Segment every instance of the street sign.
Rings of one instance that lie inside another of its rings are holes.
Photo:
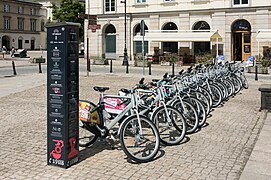
[[[79,13],[78,16],[78,18],[85,19],[90,19],[97,20],[97,15],[92,15],[81,13]]]
[[[78,145],[79,137],[79,110],[78,106],[79,102],[79,62],[78,58],[79,38],[79,28],[80,24],[74,23],[65,23],[55,23],[47,26],[47,57],[48,61],[47,70],[47,164],[66,168],[78,162],[79,154],[79,143]]]
[[[141,36],[145,36],[145,24],[144,20],[141,20],[140,27],[140,34]]]
[[[95,24],[93,25],[89,25],[88,28],[89,30],[90,28],[92,32],[96,32],[97,29],[101,29],[101,25],[99,24],[100,25]]]
[[[96,20],[94,19],[88,19],[88,24],[91,25],[96,25],[97,23],[97,18]]]

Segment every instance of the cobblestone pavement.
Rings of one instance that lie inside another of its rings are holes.
[[[0,175],[1,179],[179,179],[212,179],[216,180],[221,179],[239,179],[241,173],[249,157],[258,134],[264,122],[264,112],[259,112],[260,102],[260,94],[257,87],[265,81],[263,80],[256,81],[249,80],[250,86],[248,90],[244,90],[239,94],[232,98],[221,107],[215,109],[207,120],[208,124],[198,132],[192,135],[187,136],[186,141],[179,145],[168,147],[162,147],[160,153],[154,161],[142,164],[136,164],[129,162],[118,144],[115,149],[111,149],[108,143],[104,142],[97,142],[92,147],[80,150],[80,163],[66,169],[53,166],[47,166],[46,158],[47,150],[47,143],[46,86],[44,85],[0,98],[0,156],[1,160],[0,165]],[[92,75],[89,77],[80,77],[80,98],[97,102],[98,94],[91,89],[95,85],[111,87],[110,93],[116,93],[119,88],[126,87],[130,87],[137,83],[140,77],[129,75]]]

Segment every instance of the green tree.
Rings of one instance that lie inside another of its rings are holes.
[[[55,20],[59,22],[71,22],[80,23],[81,25],[79,29],[79,36],[81,41],[83,41],[84,37],[84,19],[77,18],[79,13],[84,13],[85,11],[85,6],[82,4],[77,0],[61,0],[60,6],[58,8],[55,3],[51,3],[53,4],[53,11],[52,9],[53,16],[53,20]]]

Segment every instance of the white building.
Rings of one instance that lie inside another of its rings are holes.
[[[140,25],[141,20],[145,21],[147,31],[146,34],[145,49],[148,54],[154,54],[154,50],[159,48],[160,53],[167,52],[177,53],[181,55],[187,54],[192,56],[197,54],[210,52],[215,55],[224,55],[227,60],[245,60],[247,56],[256,55],[258,52],[258,42],[256,38],[260,29],[271,29],[271,1],[257,0],[126,0],[127,20],[127,46],[129,59],[132,59],[134,54],[141,52],[141,37],[139,37]],[[87,19],[85,22],[85,40],[89,39],[89,52],[90,56],[102,56],[108,58],[122,59],[124,47],[124,17],[125,7],[123,1],[109,0],[95,0],[97,1],[86,0],[86,14],[97,15],[98,22],[101,26],[101,29],[95,29],[94,25],[91,29],[87,30]],[[260,44],[259,52],[262,54],[271,44],[263,39]],[[175,32],[169,33],[165,33],[166,30],[175,30]],[[218,40],[215,36],[215,31],[219,33]],[[192,30],[205,30],[205,32],[196,32]],[[215,47],[217,39],[219,44],[218,49]],[[158,40],[159,36],[162,39]],[[87,43],[85,42],[85,48]]]

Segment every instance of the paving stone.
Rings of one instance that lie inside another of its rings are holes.
[[[112,150],[108,149],[108,144],[103,142],[98,142],[91,148],[86,151],[81,151],[86,158],[79,163],[68,169],[64,169],[56,167],[46,166],[46,159],[47,144],[46,115],[46,86],[41,86],[0,98],[0,132],[1,154],[0,175],[4,178],[10,179],[10,177],[28,179],[113,179],[209,179],[238,179],[243,168],[249,157],[259,130],[263,122],[261,121],[255,121],[262,115],[258,111],[260,96],[256,87],[262,82],[248,81],[252,84],[248,90],[244,90],[239,94],[225,102],[224,106],[215,109],[212,113],[212,117],[207,119],[209,125],[203,128],[197,133],[189,135],[190,139],[189,142],[176,146],[162,148],[166,153],[161,157],[152,162],[144,164],[134,164],[127,162],[126,156],[121,149]],[[111,85],[109,93],[116,93],[120,88],[127,87],[131,87],[138,82],[139,77],[127,76],[121,78],[118,76],[107,76],[101,74],[88,77],[80,77],[80,99],[90,99],[97,102],[99,93],[92,91],[92,86],[97,85],[104,86]],[[17,170],[27,168],[24,172]],[[16,106],[16,114],[14,111]]]

